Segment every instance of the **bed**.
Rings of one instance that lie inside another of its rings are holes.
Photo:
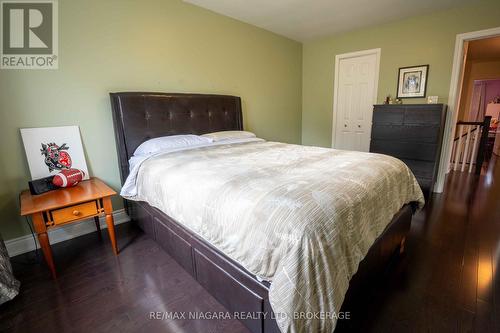
[[[138,196],[124,202],[127,211],[134,221],[208,291],[232,313],[241,315],[238,319],[252,332],[309,331],[331,331],[337,322],[328,316],[333,308],[337,314],[348,286],[350,290],[360,289],[369,277],[380,273],[393,254],[403,250],[406,235],[410,227],[412,214],[416,208],[423,205],[423,196],[413,176],[401,162],[382,155],[335,151],[322,148],[296,146],[262,141],[252,141],[197,149],[173,154],[148,162],[153,171],[167,179],[172,172],[184,183],[174,185],[180,189],[187,183],[191,190],[179,190],[181,199],[174,205],[205,209],[207,197],[200,194],[205,178],[215,179],[232,176],[227,195],[207,192],[234,207],[233,197],[244,196],[250,203],[257,201],[268,207],[269,200],[252,200],[245,196],[253,190],[234,192],[240,190],[239,169],[252,176],[253,169],[266,173],[267,177],[255,176],[257,185],[248,187],[260,189],[264,185],[258,182],[264,178],[267,182],[280,177],[279,166],[267,167],[275,154],[277,160],[286,159],[290,161],[286,173],[300,169],[301,158],[297,152],[303,150],[312,158],[307,164],[321,163],[335,155],[336,161],[359,161],[354,164],[369,169],[389,170],[395,165],[407,173],[409,185],[401,188],[404,193],[408,189],[408,199],[398,203],[393,213],[368,211],[374,216],[387,216],[382,228],[366,231],[373,239],[368,247],[361,241],[357,242],[355,251],[350,250],[345,257],[337,255],[338,267],[350,272],[343,275],[353,278],[343,281],[344,286],[328,289],[330,272],[314,272],[299,260],[274,266],[279,256],[271,255],[264,261],[271,270],[261,269],[246,246],[225,247],[231,237],[241,237],[236,240],[242,242],[254,232],[272,223],[287,220],[269,215],[264,208],[253,214],[243,214],[244,209],[233,209],[230,216],[242,220],[251,218],[255,225],[254,230],[248,222],[242,237],[236,228],[230,229],[232,233],[218,239],[203,227],[193,221],[198,215],[183,214],[155,199],[155,194]],[[122,183],[126,184],[130,171],[129,161],[138,145],[152,138],[181,134],[202,134],[220,131],[243,130],[243,124],[240,98],[235,96],[136,92],[111,93],[113,117]],[[295,256],[304,256],[315,262],[314,267],[335,267],[330,262],[325,264],[315,258],[318,253],[317,244],[323,244],[324,233],[313,230],[312,235],[320,235],[317,242],[298,234],[298,239],[305,242],[283,252],[297,252]],[[328,318],[292,317],[303,309],[326,313]],[[364,216],[360,210],[369,210],[370,202],[361,201],[348,213],[353,216]],[[329,175],[326,169],[310,169],[326,171],[322,182],[337,181],[335,174]],[[341,232],[361,233],[352,222]],[[144,170],[139,176],[145,185],[153,177]],[[309,284],[322,288],[321,293],[309,293]],[[302,212],[290,202],[292,217]],[[211,221],[216,228],[218,219],[228,218],[215,214]],[[329,195],[342,201],[342,193],[333,191]],[[364,182],[351,179],[353,186],[362,187]],[[294,244],[289,233],[285,233],[287,244]],[[332,294],[333,303],[320,298]],[[263,239],[269,241],[268,230],[264,228]],[[210,163],[203,171],[199,160]],[[306,275],[289,275],[290,269]],[[320,197],[314,201],[329,201],[330,197]],[[293,181],[287,180],[286,189],[293,185]],[[372,195],[383,197],[388,191]],[[243,184],[253,183],[251,176]],[[266,249],[272,255],[278,250]],[[384,181],[391,182],[389,173]],[[143,190],[156,186],[154,182]],[[330,257],[320,255],[325,261]],[[304,179],[302,175],[296,175],[298,179]],[[267,220],[266,224],[261,224],[260,220]],[[365,170],[366,178],[371,173]],[[302,297],[301,290],[308,295]],[[306,181],[302,186],[310,186]],[[250,238],[255,243],[257,238]]]

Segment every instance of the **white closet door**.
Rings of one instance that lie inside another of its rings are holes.
[[[337,58],[337,81],[335,85],[337,90],[334,110],[336,111],[336,119],[334,147],[340,149],[362,151],[369,151],[373,109],[373,105],[376,101],[376,91],[378,83],[378,69],[379,53],[373,53],[365,55],[346,57]]]

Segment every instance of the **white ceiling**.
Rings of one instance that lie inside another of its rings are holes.
[[[184,0],[184,1],[239,20],[265,29],[298,41],[303,41],[318,37],[397,20],[408,17],[429,13],[434,11],[448,8],[466,3],[472,3],[476,0]]]

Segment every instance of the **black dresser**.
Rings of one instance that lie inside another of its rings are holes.
[[[438,171],[446,113],[446,105],[440,104],[431,104],[387,105],[375,105],[374,108],[371,137],[370,152],[385,154],[396,157],[405,162],[415,175],[426,197],[432,192]]]

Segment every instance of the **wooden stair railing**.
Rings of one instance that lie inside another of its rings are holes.
[[[485,151],[491,119],[491,116],[486,116],[483,122],[465,122],[461,121],[457,122],[457,130],[458,136],[454,139],[451,163],[453,171],[459,170],[463,173],[466,169],[467,164],[468,166],[468,172],[471,173],[475,163],[475,174],[480,174],[481,169],[485,156]]]

